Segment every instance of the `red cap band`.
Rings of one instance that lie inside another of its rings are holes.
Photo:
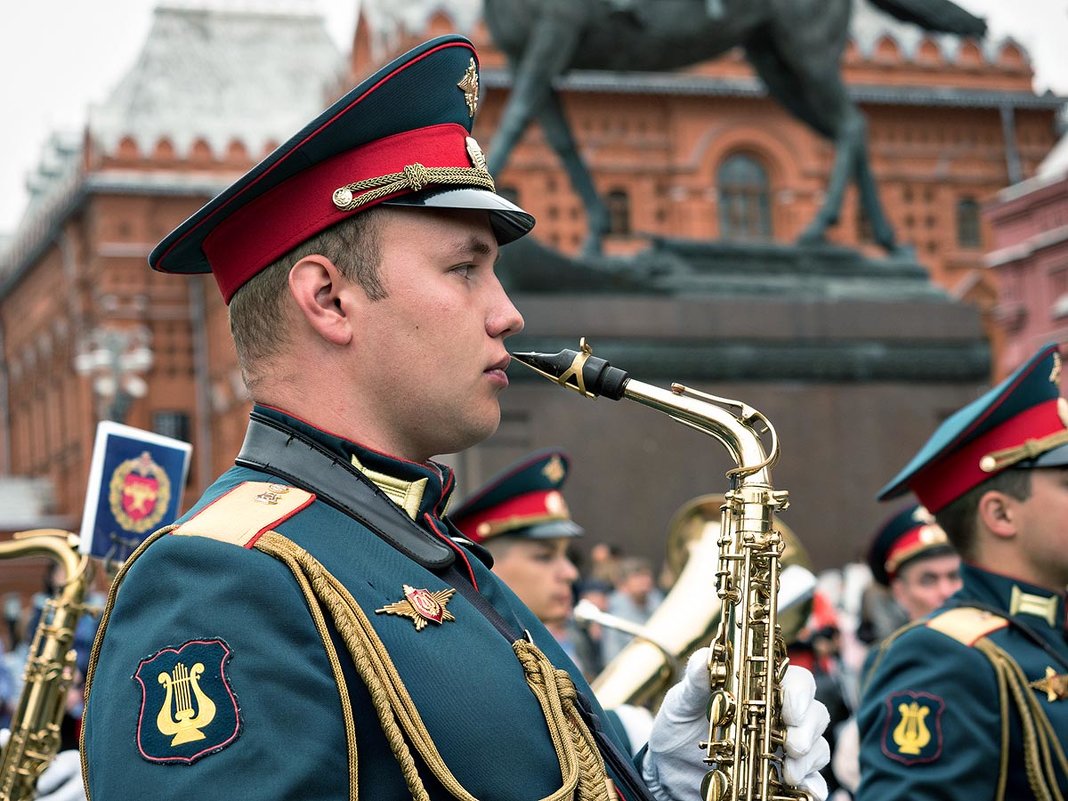
[[[935,524],[922,524],[904,533],[892,546],[886,556],[885,565],[886,572],[891,579],[895,576],[900,566],[914,556],[924,551],[941,545],[949,546],[949,541],[947,536],[941,528]]]
[[[352,215],[405,192],[386,196],[349,211],[339,211],[332,199],[335,190],[348,184],[404,171],[404,167],[417,161],[427,167],[472,167],[465,140],[470,135],[462,125],[447,123],[396,134],[353,149],[305,169],[229,215],[204,239],[203,249],[227,304],[236,290],[261,270],[310,237]]]
[[[1023,411],[965,444],[959,449],[933,462],[915,475],[908,484],[924,506],[933,514],[995,474],[980,469],[980,459],[993,452],[1021,445],[1029,439],[1038,439],[1063,430],[1067,427],[1058,412],[1058,398],[1052,398]]]
[[[484,511],[474,514],[461,521],[460,528],[464,534],[476,542],[481,542],[490,537],[539,522],[553,520],[569,520],[570,516],[565,502],[559,491],[554,489],[534,491],[513,497]]]

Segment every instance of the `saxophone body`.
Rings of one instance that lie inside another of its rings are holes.
[[[632,379],[625,372],[592,355],[592,350],[582,339],[579,351],[564,350],[557,354],[513,353],[513,357],[542,375],[585,396],[632,400],[664,413],[679,422],[717,440],[728,452],[737,466],[726,473],[730,484],[722,504],[717,556],[712,561],[720,615],[709,648],[709,737],[701,743],[709,768],[700,791],[705,801],[781,801],[810,798],[807,794],[789,787],[782,780],[782,747],[786,736],[782,716],[781,682],[789,662],[778,616],[780,576],[785,542],[775,523],[775,514],[788,506],[788,492],[773,488],[770,471],[778,457],[778,441],[773,427],[761,413],[743,403],[710,395],[674,383],[669,390]],[[713,577],[705,576],[706,587]]]
[[[89,558],[78,553],[76,535],[64,531],[48,529],[16,533],[14,540],[0,543],[0,559],[32,557],[46,557],[64,567],[66,579],[58,595],[46,601],[37,630],[33,635],[23,675],[23,687],[16,710],[12,718],[10,739],[0,754],[0,801],[29,801],[34,798],[37,780],[58,753],[61,742],[60,728],[76,667],[73,645],[76,624],[86,610],[85,599],[93,577],[93,566]]]

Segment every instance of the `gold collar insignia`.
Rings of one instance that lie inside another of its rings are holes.
[[[1036,616],[1046,621],[1051,627],[1055,627],[1058,602],[1058,596],[1042,596],[1025,593],[1015,584],[1011,590],[1009,615],[1024,614]]]
[[[372,470],[363,466],[355,455],[351,455],[351,462],[360,472],[370,480],[395,503],[403,509],[413,520],[417,519],[420,507],[428,482],[426,477],[413,481],[397,478],[384,473]]]

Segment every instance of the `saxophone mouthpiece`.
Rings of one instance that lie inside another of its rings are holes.
[[[579,351],[565,349],[555,354],[532,352],[511,353],[512,358],[562,386],[573,390],[589,398],[602,397],[618,400],[622,398],[629,375],[625,371],[612,367],[606,360],[592,356],[592,349],[582,337]]]

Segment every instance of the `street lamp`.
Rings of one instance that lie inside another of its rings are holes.
[[[79,375],[91,378],[93,390],[99,401],[98,417],[123,423],[133,400],[145,396],[148,386],[142,375],[152,366],[151,333],[147,327],[139,326],[132,328],[115,328],[99,327],[91,330],[74,360],[74,369]]]

